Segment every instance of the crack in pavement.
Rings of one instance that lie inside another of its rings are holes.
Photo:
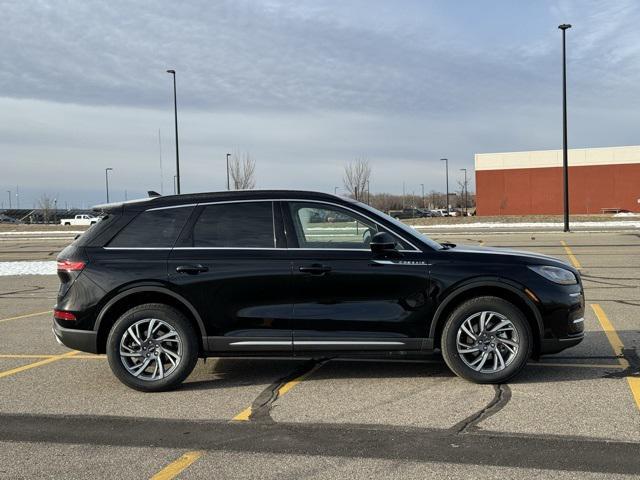
[[[45,289],[45,287],[39,286],[32,286],[27,288],[19,290],[6,292],[0,292],[0,297],[18,294],[39,292]]]
[[[254,422],[271,423],[275,423],[270,414],[274,402],[279,398],[281,389],[288,383],[307,375],[330,360],[329,358],[322,358],[320,359],[311,359],[305,362],[302,367],[294,371],[288,375],[276,381],[263,390],[253,401],[251,407],[251,413],[248,420]]]
[[[615,358],[622,358],[626,360],[628,364],[628,367],[622,370],[607,373],[602,378],[610,378],[619,379],[629,377],[640,377],[640,358],[638,354],[634,348],[623,348],[621,356]]]
[[[450,430],[458,434],[465,434],[481,430],[478,426],[479,423],[494,415],[504,408],[511,399],[511,390],[509,386],[505,384],[499,384],[497,385],[493,385],[494,391],[494,397],[487,405],[475,413],[453,426]]]

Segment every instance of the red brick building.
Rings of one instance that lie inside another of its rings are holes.
[[[537,151],[482,154],[475,154],[476,190],[477,215],[488,215],[562,214],[563,205],[562,150]],[[640,212],[640,146],[625,147],[569,149],[569,174],[570,210],[571,214],[599,213],[606,209],[616,209]]]

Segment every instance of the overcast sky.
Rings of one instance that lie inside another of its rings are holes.
[[[452,189],[463,168],[473,169],[473,153],[561,148],[561,34],[556,25],[566,22],[574,25],[568,32],[569,140],[571,148],[640,144],[640,1],[369,1],[248,1],[64,1],[0,0],[0,189],[0,201],[7,207],[9,191],[20,187],[21,207],[31,207],[43,191],[58,198],[58,204],[89,205],[105,201],[104,168],[112,166],[111,199],[139,197],[149,189],[160,190],[160,128],[165,193],[171,192],[175,161],[172,84],[167,68],[177,69],[182,187],[185,192],[223,189],[225,183],[225,152],[248,151],[256,161],[258,188],[296,188],[332,191],[341,184],[344,163],[365,156],[373,167],[371,190],[401,193],[404,180],[407,191],[444,190],[444,169],[440,157],[449,157]]]

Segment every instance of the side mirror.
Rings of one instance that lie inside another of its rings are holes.
[[[372,238],[370,244],[371,251],[375,254],[384,254],[393,253],[397,252],[397,246],[396,239],[392,235],[387,232],[377,232]]]

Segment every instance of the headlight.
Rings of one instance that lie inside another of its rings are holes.
[[[570,271],[566,269],[558,267],[543,265],[536,265],[534,266],[530,265],[527,267],[549,280],[555,283],[565,285],[577,284],[578,282],[576,276]]]

